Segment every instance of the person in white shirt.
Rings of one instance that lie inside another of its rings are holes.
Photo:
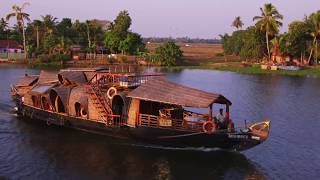
[[[225,119],[225,115],[223,113],[223,109],[220,109],[219,112],[216,117],[219,122],[222,123],[223,123]]]

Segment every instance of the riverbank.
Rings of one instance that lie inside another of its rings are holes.
[[[198,69],[213,70],[226,71],[244,74],[265,75],[272,75],[295,76],[311,76],[311,77],[315,76],[320,77],[320,66],[309,67],[301,70],[292,71],[288,70],[275,70],[277,71],[269,70],[265,70],[261,69],[261,65],[257,64],[244,64],[240,62],[236,61],[224,62],[211,60],[207,62],[195,65],[191,64],[186,64],[178,66],[168,67],[160,67],[162,68],[175,70],[190,69]],[[39,69],[40,68],[50,68],[81,67],[93,67],[110,65],[114,66],[119,65],[134,65],[132,64],[110,64],[106,62],[102,63],[102,62],[87,61],[89,62],[83,62],[79,63],[75,62],[63,63],[58,62],[46,63],[39,63],[23,64],[19,63],[20,66],[25,66]],[[7,64],[8,65],[16,65],[18,64],[6,63],[0,63],[3,65]],[[148,67],[144,66],[140,65],[142,67]]]
[[[261,69],[261,65],[257,64],[243,64],[240,62],[226,62],[224,63],[219,63],[209,64],[211,63],[206,64],[202,64],[194,66],[181,66],[171,67],[171,69],[177,69],[175,70],[184,69],[200,69],[213,70],[226,71],[244,74],[266,75],[276,75],[297,76],[316,76],[320,77],[320,67],[310,67],[300,70],[293,71],[287,70],[265,70]]]
[[[305,69],[301,70],[294,71],[284,70],[278,70],[274,71],[261,69],[260,64],[246,63],[242,63],[240,57],[232,55],[223,55],[223,49],[221,44],[188,43],[180,43],[179,45],[183,53],[183,63],[178,66],[170,67],[170,69],[201,69],[214,70],[227,71],[239,73],[244,74],[252,74],[277,75],[300,76],[320,76],[320,66],[316,67],[309,67]],[[92,60],[62,61],[45,62],[37,61],[30,61],[30,64],[26,61],[19,61],[18,63],[29,67],[38,68],[54,68],[77,67],[91,67],[104,66],[113,65],[111,66],[120,65],[129,65],[134,64],[136,67],[138,62],[136,58],[129,58],[125,64],[124,64],[119,60],[111,64],[106,60]],[[146,45],[149,52],[152,52],[161,44],[157,43],[151,43]],[[147,62],[140,63],[140,67],[150,67]]]

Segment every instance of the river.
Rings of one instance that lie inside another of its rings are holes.
[[[17,82],[18,78],[26,73],[35,74],[40,70],[0,65],[0,72],[0,179],[139,179],[318,179],[320,170],[320,78],[261,75],[245,75],[227,72],[204,70],[192,70],[168,71],[166,77],[172,81],[211,92],[221,93],[233,102],[231,110],[231,117],[237,126],[243,126],[244,120],[253,121],[268,119],[272,121],[270,137],[266,142],[252,149],[239,153],[217,151],[181,149],[161,149],[120,143],[116,140],[102,136],[20,120],[13,112],[14,105],[9,94],[9,85]]]

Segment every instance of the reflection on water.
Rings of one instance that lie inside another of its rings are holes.
[[[319,111],[320,83],[319,79],[313,78],[272,76],[253,76],[224,72],[197,70],[187,70],[171,72],[166,76],[173,81],[208,91],[222,93],[233,102],[232,111],[232,117],[237,125],[242,125],[244,119],[251,120],[271,119],[272,123],[270,139],[265,143],[243,153],[236,153],[217,151],[205,151],[166,149],[144,146],[121,142],[107,137],[89,134],[73,130],[60,128],[18,119],[11,111],[14,105],[9,96],[9,85],[16,82],[18,77],[26,73],[36,73],[40,71],[17,67],[0,67],[1,84],[0,91],[0,176],[15,179],[316,179],[320,165],[320,145],[316,143],[320,133]]]
[[[257,169],[255,165],[242,154],[218,151],[213,152],[165,150],[120,143],[107,137],[89,134],[68,129],[62,129],[54,127],[49,127],[44,124],[16,120],[15,117],[7,118],[11,119],[7,122],[15,131],[0,134],[2,143],[5,147],[1,153],[1,159],[7,160],[0,163],[0,171],[3,176],[14,178],[23,178],[29,175],[34,179],[59,179],[64,178],[69,179],[224,179],[234,178],[238,179],[258,177],[263,180],[264,175]]]

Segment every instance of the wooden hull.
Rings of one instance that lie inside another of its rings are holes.
[[[209,134],[201,132],[202,133],[192,133],[185,131],[178,131],[165,129],[141,127],[132,128],[127,126],[117,127],[107,127],[104,123],[82,119],[75,117],[71,117],[64,114],[56,113],[47,111],[27,105],[21,104],[18,107],[18,113],[20,117],[35,120],[39,120],[50,125],[54,125],[67,127],[109,136],[140,144],[173,148],[214,148],[235,151],[240,151],[248,149],[262,143],[265,139],[260,138],[249,133],[238,132],[230,133],[225,132],[223,133],[217,133]]]

